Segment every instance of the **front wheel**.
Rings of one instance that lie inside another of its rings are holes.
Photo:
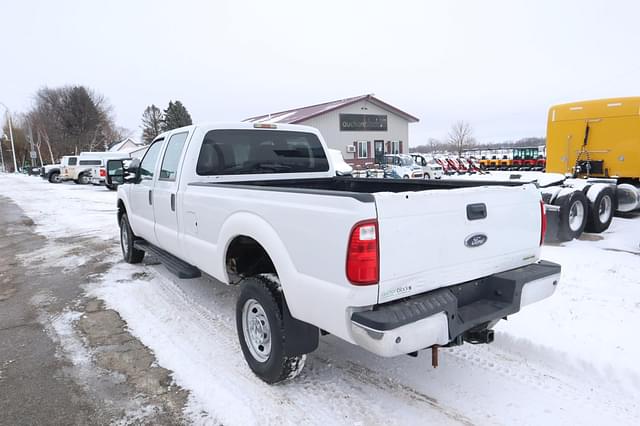
[[[425,173],[424,178],[424,179],[429,180],[431,179],[431,176],[427,173]]]
[[[272,384],[296,377],[304,366],[306,355],[289,356],[285,355],[285,349],[286,335],[282,311],[282,294],[278,288],[278,282],[264,276],[246,278],[242,285],[242,289],[236,305],[236,322],[238,335],[241,348],[246,361],[251,369],[259,378],[267,383]]]
[[[131,264],[140,263],[144,257],[145,252],[134,247],[134,243],[135,237],[129,224],[127,215],[123,214],[120,221],[120,240],[123,257],[126,262]]]

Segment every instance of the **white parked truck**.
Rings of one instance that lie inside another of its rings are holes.
[[[493,339],[492,327],[501,319],[516,313],[524,306],[551,296],[558,284],[561,266],[538,259],[546,222],[539,191],[531,184],[409,180],[365,179],[337,176],[325,143],[317,129],[297,125],[244,123],[189,126],[159,135],[140,162],[108,161],[107,183],[118,185],[117,213],[123,256],[128,263],[140,263],[146,251],[154,253],[169,269],[183,279],[207,274],[225,283],[242,287],[235,309],[240,346],[248,365],[259,378],[271,384],[294,376],[302,369],[306,355],[317,348],[320,334],[329,333],[383,357],[417,353],[421,349],[472,343],[490,343]]]
[[[72,180],[77,184],[84,184],[93,183],[97,185],[103,184],[105,177],[101,175],[100,170],[105,168],[107,159],[126,159],[130,158],[129,154],[121,152],[110,152],[83,152],[78,156],[64,156],[61,161],[60,174],[57,181],[67,181]]]

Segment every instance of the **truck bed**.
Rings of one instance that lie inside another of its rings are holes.
[[[190,185],[231,189],[245,189],[250,193],[256,191],[271,191],[305,196],[348,197],[362,203],[373,204],[376,218],[379,224],[380,249],[380,277],[378,302],[384,302],[479,278],[532,263],[539,255],[540,227],[540,200],[538,191],[530,184],[519,182],[490,182],[471,180],[416,181],[404,180],[332,177],[313,179],[297,179],[194,183]],[[485,241],[470,247],[469,239],[475,236]],[[301,202],[307,208],[323,201],[307,200]]]
[[[249,189],[259,189],[277,191],[312,193],[339,196],[350,196],[364,202],[374,202],[373,196],[367,196],[375,193],[388,192],[395,193],[411,191],[440,190],[455,189],[488,186],[522,186],[523,182],[504,182],[473,180],[464,181],[460,180],[407,180],[337,177],[330,178],[306,179],[279,179],[225,182],[193,183],[189,185],[202,186],[232,185],[236,187],[245,187]]]

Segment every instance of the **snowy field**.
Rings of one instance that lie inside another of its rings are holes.
[[[53,185],[39,178],[0,174],[0,195],[13,199],[35,223],[37,232],[49,238],[49,245],[23,261],[72,267],[85,260],[80,253],[60,249],[64,237],[85,237],[113,241],[113,267],[98,280],[86,285],[87,294],[101,298],[126,320],[132,333],[155,352],[159,364],[173,371],[176,382],[191,392],[186,414],[197,424],[360,424],[453,424],[506,425],[591,424],[640,425],[640,345],[637,336],[640,319],[640,215],[629,219],[615,218],[610,229],[601,235],[586,235],[581,240],[543,248],[543,258],[563,264],[562,279],[555,296],[525,309],[497,326],[495,343],[488,345],[468,345],[441,351],[440,367],[433,370],[429,354],[424,352],[417,358],[382,359],[331,336],[322,337],[319,349],[308,357],[304,372],[294,381],[270,387],[252,375],[242,356],[236,336],[234,310],[238,290],[208,279],[178,280],[159,265],[134,266],[120,262],[115,213],[116,194],[103,188],[65,184]]]

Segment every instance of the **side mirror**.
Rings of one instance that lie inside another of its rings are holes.
[[[128,175],[134,175],[137,181],[137,179],[140,166],[140,159],[138,158],[134,158],[129,161],[128,165],[126,165],[126,171]]]
[[[125,175],[124,160],[107,160],[107,170],[106,181],[108,185],[114,186],[123,184],[125,180]]]

